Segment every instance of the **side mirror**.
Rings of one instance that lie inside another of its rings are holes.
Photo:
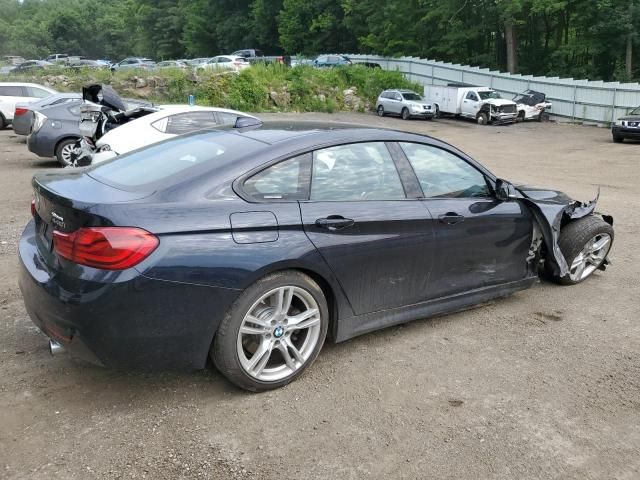
[[[498,200],[502,201],[506,201],[518,198],[517,192],[514,186],[510,183],[502,179],[497,179],[495,186],[495,195]]]

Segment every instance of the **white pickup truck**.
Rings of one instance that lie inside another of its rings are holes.
[[[510,100],[503,99],[497,91],[487,87],[469,87],[447,86],[429,85],[424,87],[424,99],[433,105],[437,116],[444,114],[450,114],[476,120],[479,125],[515,123],[518,115],[516,103]]]

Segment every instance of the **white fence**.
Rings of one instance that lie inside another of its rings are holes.
[[[384,69],[401,71],[412,81],[425,85],[445,85],[449,83],[456,83],[479,86],[488,86],[500,92],[505,98],[509,98],[528,89],[539,91],[546,94],[548,100],[553,101],[552,115],[576,122],[609,123],[624,115],[631,109],[640,106],[640,84],[567,79],[556,77],[538,77],[529,75],[509,74],[482,68],[448,63],[414,57],[391,58],[371,55],[355,55],[347,55],[354,62],[376,62]]]

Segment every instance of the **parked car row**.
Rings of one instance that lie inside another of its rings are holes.
[[[72,165],[77,157],[78,143],[83,135],[83,109],[88,103],[81,93],[59,93],[52,89],[36,84],[2,82],[0,86],[0,128],[12,123],[15,134],[28,136],[27,147],[32,153],[45,158],[55,157],[62,166]],[[113,103],[114,113],[102,132],[94,137],[91,161],[98,162],[181,134],[228,125],[235,125],[238,118],[249,119],[259,122],[257,118],[242,112],[223,108],[182,105],[168,105],[156,106],[140,100],[121,100],[115,92],[109,94],[118,98]],[[100,93],[95,100],[102,103],[106,97]],[[99,115],[103,106],[97,105],[95,110]],[[97,132],[94,126],[89,128],[91,132]]]
[[[494,124],[505,124],[532,119],[542,120],[552,105],[543,93],[530,90],[518,95],[512,100],[503,99],[497,91],[487,87],[436,86],[424,86],[425,93],[424,97],[413,91],[393,89],[383,91],[379,96],[376,105],[376,110],[379,116],[396,115],[406,120],[412,118],[419,118],[430,119],[448,114],[457,117],[472,119],[481,125]]]

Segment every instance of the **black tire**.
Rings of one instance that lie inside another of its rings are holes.
[[[385,115],[384,109],[383,105],[379,105],[377,109],[377,115],[380,117],[384,117]]]
[[[55,150],[55,156],[59,163],[63,166],[69,166],[72,162],[71,158],[67,155],[67,151],[70,146],[75,146],[78,140],[73,138],[69,139],[65,139],[58,143]]]
[[[300,272],[292,270],[287,270],[268,275],[257,281],[243,292],[230,308],[221,322],[211,348],[210,355],[216,367],[226,378],[239,387],[254,392],[269,390],[282,387],[297,378],[315,359],[323,346],[329,323],[329,310],[323,291],[311,278]],[[245,316],[257,300],[266,293],[276,288],[289,285],[301,288],[313,296],[320,310],[320,332],[317,344],[309,357],[302,366],[289,376],[281,380],[268,382],[258,380],[247,373],[243,367],[238,357],[237,342],[241,325]]]
[[[435,105],[435,111],[434,118],[439,119],[437,118],[441,118],[441,115],[440,110],[438,105]]]
[[[409,110],[406,107],[402,109],[401,116],[403,120],[409,120],[410,116]]]
[[[613,134],[615,135],[612,136],[614,144],[615,143],[623,143],[624,139],[624,137],[617,135]]]
[[[488,117],[486,113],[485,112],[481,112],[477,115],[476,120],[479,125],[487,125],[488,123]]]
[[[2,114],[1,112],[0,114],[0,130],[3,130],[7,125],[7,124],[6,120]]]
[[[516,121],[519,122],[524,122],[525,120],[525,112],[523,111],[519,111],[518,114]]]
[[[561,231],[558,244],[570,268],[573,262],[590,240],[599,235],[610,235],[610,241],[608,245],[607,255],[610,250],[614,240],[614,231],[612,227],[601,218],[595,215],[591,215],[574,221],[565,226]],[[571,279],[570,275],[561,276],[552,275],[553,280],[562,285],[572,285],[580,283],[590,276],[577,280]],[[602,261],[598,264],[598,268],[601,265]]]

